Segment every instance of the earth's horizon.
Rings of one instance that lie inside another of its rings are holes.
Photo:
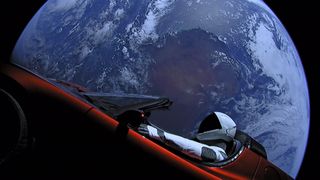
[[[166,130],[187,137],[194,136],[200,122],[207,113],[214,111],[224,112],[234,119],[239,129],[249,134],[265,147],[270,161],[295,178],[300,168],[304,155],[308,136],[310,113],[308,87],[299,55],[288,33],[272,10],[262,0],[146,0],[142,1],[114,0],[48,0],[29,23],[20,37],[12,54],[12,62],[20,65],[43,77],[63,80],[79,84],[94,91],[101,92],[141,94],[170,97],[174,103],[172,108],[168,113],[156,112],[151,115],[151,121]]]

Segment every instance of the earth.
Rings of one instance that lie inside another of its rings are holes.
[[[12,62],[21,66],[45,78],[54,78],[79,84],[93,91],[120,94],[138,94],[168,97],[174,102],[170,111],[156,111],[150,116],[150,121],[167,131],[187,137],[194,136],[201,121],[209,113],[213,111],[224,112],[234,119],[239,129],[249,134],[266,148],[269,160],[293,177],[296,177],[303,159],[309,130],[309,95],[303,67],[295,46],[283,25],[269,7],[262,0],[143,0],[139,1],[119,0],[48,0],[36,14],[25,29],[17,43],[12,55]]]

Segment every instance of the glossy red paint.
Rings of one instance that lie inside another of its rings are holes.
[[[282,180],[287,180],[292,179],[277,167],[265,159],[264,158],[260,158],[259,164],[256,171],[255,175],[253,179],[259,180],[260,179],[265,179]]]
[[[126,138],[128,142],[133,144],[138,147],[142,150],[152,154],[162,160],[167,161],[167,163],[173,164],[173,165],[182,170],[187,171],[195,176],[195,177],[203,179],[221,179],[214,175],[185,160],[159,145],[139,134],[133,130],[129,129],[128,133]],[[99,110],[95,108],[88,112],[88,116],[90,119],[97,120],[98,122],[109,130],[115,133],[118,122],[114,120]]]
[[[92,106],[77,98],[73,96],[59,88],[53,85],[47,81],[38,76],[37,76],[32,73],[11,64],[1,64],[0,68],[0,72],[6,76],[10,77],[13,80],[20,84],[28,94],[35,94],[47,97],[53,98],[58,100],[63,101],[71,105],[80,112],[84,113],[88,111]]]
[[[245,148],[238,158],[234,161],[227,165],[222,167],[207,167],[212,173],[217,174],[225,179],[252,179],[257,168],[260,157],[247,148]]]
[[[91,132],[96,133],[94,137],[94,143],[100,143],[108,147],[108,142],[112,146],[119,144],[127,143],[143,156],[153,157],[152,163],[156,164],[160,162],[176,169],[171,172],[184,172],[190,174],[190,177],[201,179],[291,179],[278,168],[257,154],[253,152],[248,148],[244,148],[240,155],[233,162],[221,167],[212,167],[200,164],[184,158],[170,151],[164,147],[148,139],[129,128],[124,129],[124,138],[117,140],[117,135],[119,128],[119,122],[101,111],[92,105],[79,98],[68,93],[38,76],[21,68],[11,64],[2,64],[0,67],[0,75],[5,76],[14,81],[22,87],[28,96],[32,97],[34,101],[44,103],[39,105],[39,109],[44,108],[50,108],[50,104],[44,104],[47,102],[53,102],[57,104],[54,111],[48,111],[49,113],[44,112],[45,115],[53,112],[63,114],[65,109],[67,108],[66,114],[71,111],[79,117],[84,119],[81,123],[85,124],[84,128],[92,128]],[[60,120],[56,122],[63,124],[55,124],[51,122],[55,132],[60,129],[68,133],[69,131],[73,133],[73,126],[77,126],[77,119],[73,119],[72,113],[66,118],[72,118],[64,121]],[[110,150],[100,156],[122,156],[113,154],[118,152],[117,150]],[[50,125],[48,129],[40,130],[44,126],[37,127],[41,133],[52,130]],[[42,121],[49,119],[54,122],[50,117],[44,118],[40,118],[33,116],[38,120],[34,122]],[[132,162],[138,166],[140,162]],[[81,138],[86,138],[86,135],[81,135]],[[63,143],[58,142],[57,145],[63,145]],[[52,100],[54,101],[46,101],[46,98]],[[96,125],[100,128],[93,129]],[[36,110],[31,113],[38,113]],[[138,167],[128,167],[133,169]],[[90,139],[85,142],[91,142]],[[129,150],[124,152],[131,152]],[[82,143],[80,138],[79,142]]]

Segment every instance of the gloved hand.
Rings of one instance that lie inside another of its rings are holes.
[[[145,136],[149,136],[149,132],[146,124],[140,124],[140,126],[138,128],[138,132],[143,135]]]

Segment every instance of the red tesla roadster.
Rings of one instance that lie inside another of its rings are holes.
[[[0,95],[1,101],[0,140],[1,144],[0,153],[1,178],[43,178],[47,179],[64,177],[97,178],[135,178],[144,179],[173,178],[224,179],[292,179],[287,174],[268,161],[264,148],[253,139],[243,132],[238,131],[234,141],[227,150],[228,158],[222,162],[211,163],[192,159],[173,149],[161,143],[144,136],[131,127],[148,120],[148,116],[155,110],[168,108],[172,102],[168,99],[161,97],[130,95],[117,96],[112,94],[91,92],[81,86],[60,80],[43,78],[15,64],[0,64]]]

